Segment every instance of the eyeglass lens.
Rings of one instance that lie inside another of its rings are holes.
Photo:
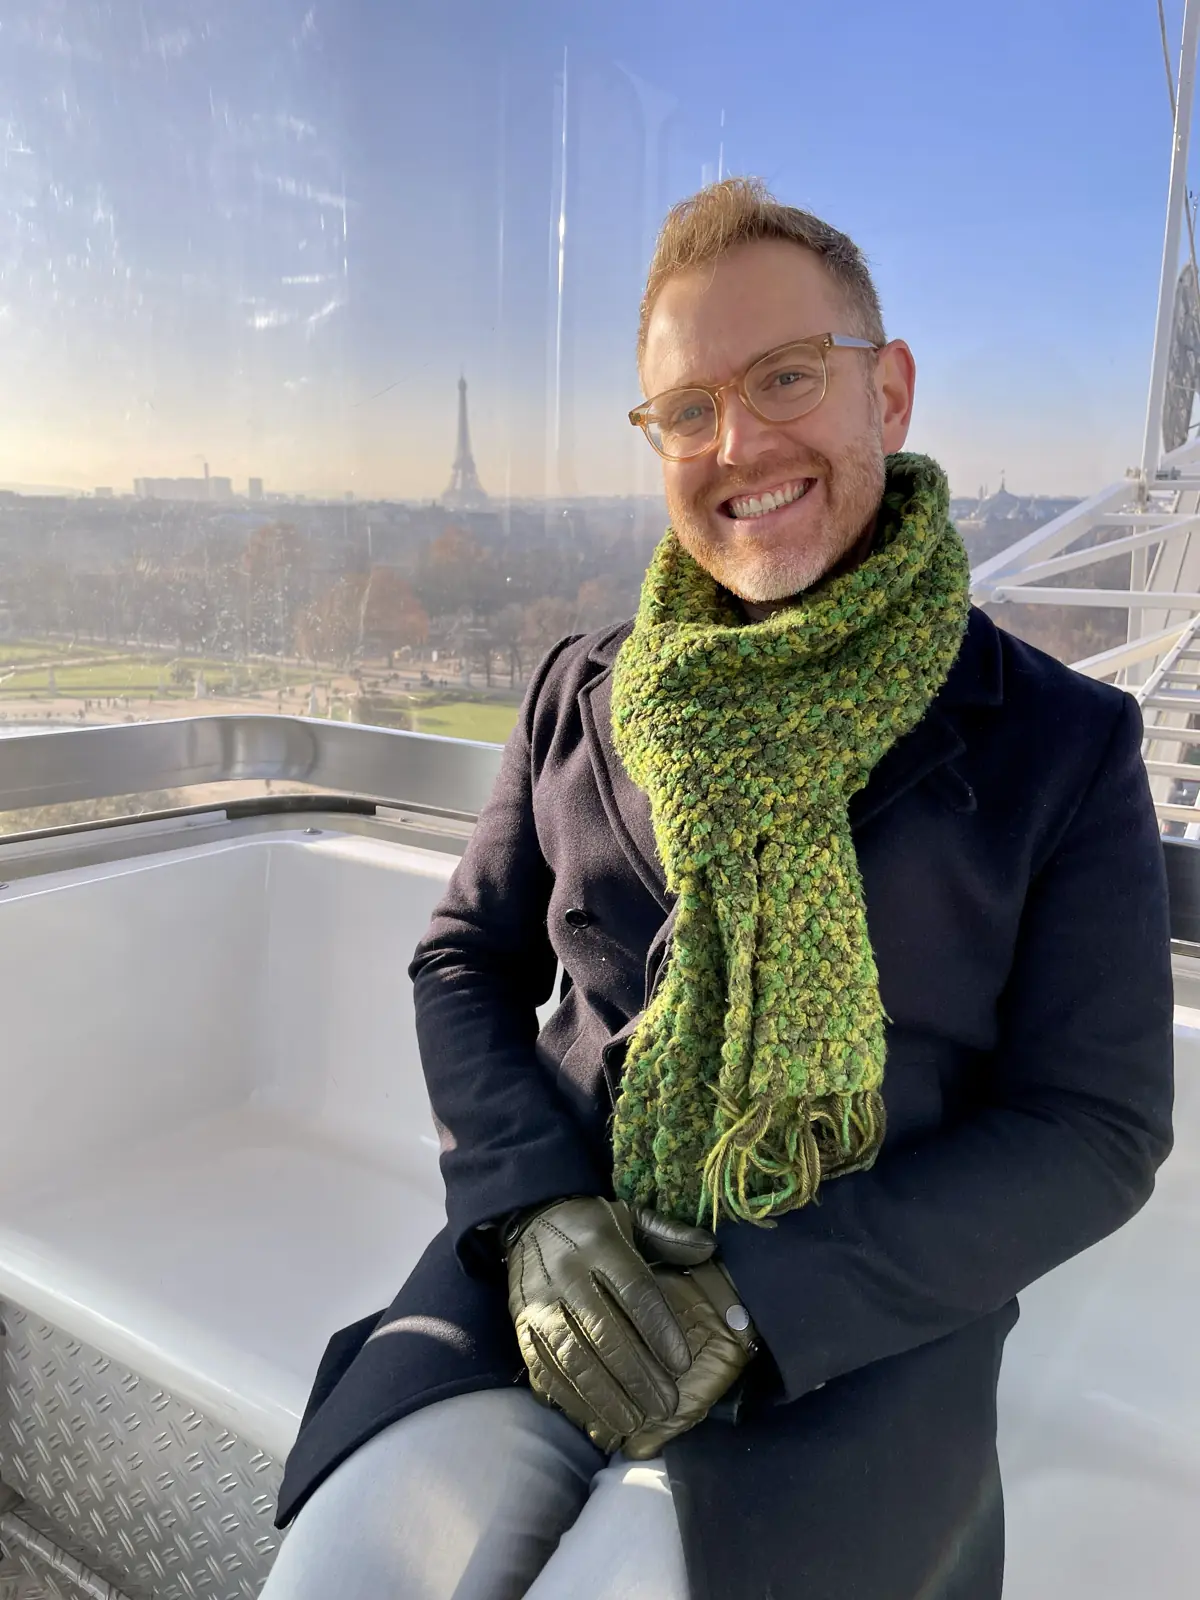
[[[743,387],[752,407],[764,420],[782,422],[796,419],[817,405],[825,392],[825,369],[820,351],[810,344],[797,344],[764,357],[747,371]],[[717,437],[718,409],[711,394],[701,389],[678,389],[659,397],[647,419],[647,431],[654,447],[669,456],[682,457],[698,454],[710,447]]]

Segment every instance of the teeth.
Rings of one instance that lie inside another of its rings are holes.
[[[730,509],[736,519],[757,517],[802,497],[807,491],[807,483],[793,486],[788,486],[776,492],[734,500],[730,501]]]

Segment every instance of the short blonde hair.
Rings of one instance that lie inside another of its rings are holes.
[[[787,240],[818,255],[846,297],[851,314],[859,323],[858,329],[826,330],[852,332],[881,345],[886,341],[879,297],[863,254],[849,237],[812,214],[776,201],[760,178],[731,177],[709,185],[673,207],[667,215],[657,241],[641,303],[637,345],[639,370],[644,355],[651,312],[666,281],[678,273],[713,262],[745,242],[762,239]]]

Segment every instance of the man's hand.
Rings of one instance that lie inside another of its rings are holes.
[[[666,1425],[675,1415],[681,1398],[676,1382],[689,1368],[693,1356],[672,1304],[634,1244],[635,1224],[644,1222],[657,1259],[703,1260],[713,1249],[712,1236],[704,1230],[675,1224],[594,1196],[559,1200],[516,1219],[504,1231],[509,1287],[509,1308],[534,1392],[562,1411],[609,1454],[649,1424]]]
[[[691,1367],[677,1379],[678,1402],[671,1417],[662,1422],[651,1419],[623,1442],[622,1449],[628,1458],[644,1460],[658,1455],[667,1442],[699,1423],[739,1378],[757,1350],[757,1337],[752,1323],[725,1271],[713,1261],[686,1271],[665,1267],[655,1267],[654,1277],[684,1331],[692,1358]]]

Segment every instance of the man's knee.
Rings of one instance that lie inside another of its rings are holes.
[[[335,1592],[346,1600],[387,1592],[403,1579],[405,1594],[433,1599],[458,1593],[466,1569],[506,1571],[529,1583],[587,1497],[590,1480],[604,1458],[564,1417],[541,1406],[526,1389],[483,1391],[438,1402],[388,1426],[354,1452],[317,1489],[296,1518],[264,1594],[264,1600],[309,1600]]]

